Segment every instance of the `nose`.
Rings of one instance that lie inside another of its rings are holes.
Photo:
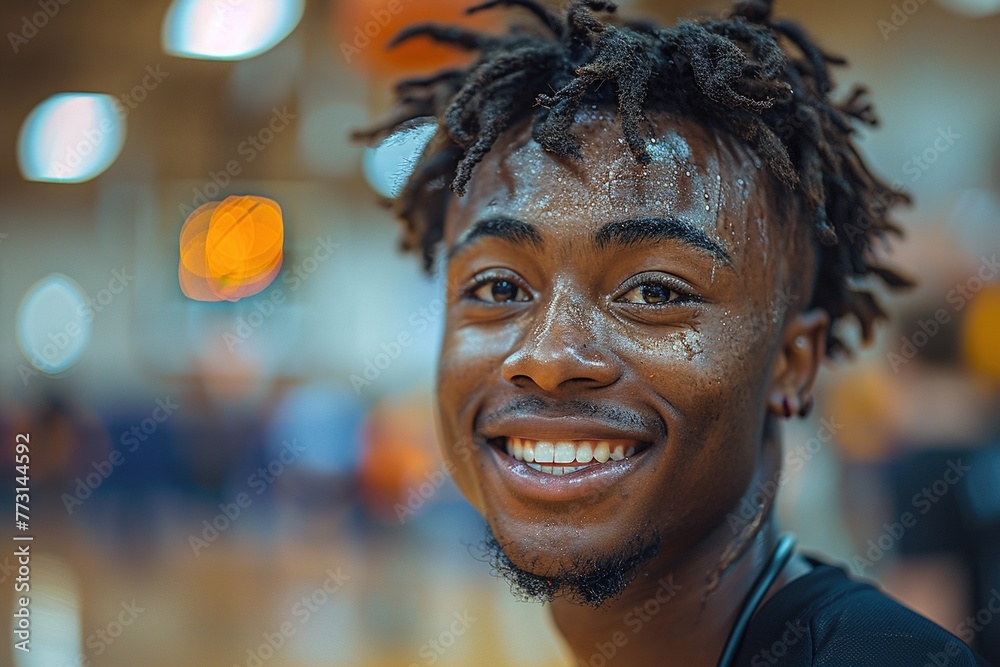
[[[622,376],[622,366],[620,360],[596,339],[593,323],[586,320],[586,308],[572,302],[569,296],[550,300],[531,323],[519,346],[506,358],[502,366],[502,374],[505,380],[522,388],[534,385],[547,393],[556,393],[569,389],[598,388],[611,385]]]

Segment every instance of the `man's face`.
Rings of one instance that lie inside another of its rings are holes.
[[[450,202],[444,233],[448,251],[446,327],[438,371],[439,420],[445,453],[455,467],[455,482],[483,515],[514,566],[539,576],[558,576],[662,539],[659,552],[669,559],[682,554],[722,522],[748,488],[758,460],[771,372],[788,298],[790,232],[775,213],[776,201],[763,170],[736,143],[687,120],[657,115],[651,165],[640,165],[628,150],[614,115],[592,110],[572,131],[582,140],[581,161],[553,157],[532,140],[526,123],[505,133],[475,171],[467,196]]]

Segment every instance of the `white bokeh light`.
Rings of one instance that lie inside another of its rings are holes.
[[[304,0],[174,0],[168,10],[163,23],[162,36],[163,48],[169,54],[192,58],[216,60],[237,60],[251,57],[267,51],[279,43],[295,28],[302,16],[304,8]]]
[[[84,650],[81,629],[82,622],[80,589],[77,577],[67,561],[48,553],[32,553],[32,569],[30,597],[30,651],[12,650],[16,667],[51,667],[55,665],[77,665]],[[13,618],[12,626],[17,627],[17,619]],[[15,592],[15,599],[24,594]]]
[[[980,18],[990,16],[1000,12],[1000,0],[938,0],[938,4],[955,13],[968,18]]]
[[[416,166],[417,161],[426,146],[438,129],[436,122],[431,121],[420,123],[394,133],[381,142],[378,146],[366,149],[363,158],[363,172],[367,181],[376,192],[387,198],[395,198]]]
[[[121,152],[125,137],[125,124],[116,99],[108,95],[92,93],[59,93],[47,99],[33,109],[22,124],[18,141],[18,161],[21,172],[26,180],[49,182],[82,182],[92,179],[107,169]]]
[[[88,318],[88,301],[81,287],[69,277],[59,273],[52,273],[36,283],[28,290],[21,302],[16,319],[17,340],[23,354],[35,368],[47,374],[54,375],[67,370],[79,361],[85,351],[90,340],[92,316]]]

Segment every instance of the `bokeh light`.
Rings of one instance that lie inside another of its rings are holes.
[[[33,109],[22,125],[18,141],[18,162],[23,177],[28,180],[47,182],[82,182],[92,179],[107,169],[121,152],[125,137],[125,123],[117,101],[109,95],[90,93],[59,93],[47,99]]]
[[[955,13],[970,18],[980,18],[992,15],[1000,12],[1000,0],[938,0],[938,4]]]
[[[267,287],[277,275],[282,265],[284,236],[281,209],[275,201],[263,197],[248,195],[229,197],[221,202],[208,202],[192,212],[183,225],[180,236],[180,258],[178,272],[179,283],[185,296],[198,301],[235,301],[258,293]]]
[[[31,563],[32,568],[31,587],[30,627],[31,634],[30,651],[13,650],[16,667],[50,667],[54,665],[78,665],[83,652],[81,625],[80,591],[76,576],[67,561],[48,553],[32,554]]]
[[[54,375],[67,370],[80,360],[90,341],[93,313],[83,289],[69,277],[59,273],[53,273],[40,280],[31,287],[22,299],[16,319],[17,339],[22,352],[34,367],[47,374]]]
[[[183,57],[213,60],[235,60],[247,58],[263,53],[278,44],[295,28],[302,16],[304,8],[304,0],[174,0],[165,16],[162,32],[163,48],[167,53]]]
[[[437,130],[437,123],[431,120],[401,130],[389,136],[376,147],[366,149],[363,158],[363,172],[368,182],[377,193],[388,198],[396,197],[415,167],[420,155]]]
[[[464,11],[474,3],[463,0],[436,0],[432,2],[409,2],[387,3],[383,0],[350,0],[332,4],[331,31],[337,51],[349,66],[359,65],[378,77],[393,78],[402,74],[418,72],[432,72],[442,68],[456,66],[470,61],[472,56],[468,51],[434,41],[426,37],[414,38],[392,49],[387,48],[390,41],[407,26],[424,23],[458,24],[473,29],[495,28],[497,12],[481,12],[468,16]]]

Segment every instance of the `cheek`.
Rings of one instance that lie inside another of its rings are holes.
[[[511,324],[490,326],[464,326],[460,323],[456,324],[453,317],[448,315],[439,358],[438,375],[439,391],[453,394],[456,401],[467,400],[498,374],[501,365],[518,339],[518,329]],[[457,402],[453,407],[461,409]]]
[[[724,399],[728,405],[737,398],[747,399],[752,392],[738,390],[759,388],[767,367],[773,329],[764,318],[745,312],[737,313],[727,310],[721,313],[708,312],[697,318],[692,328],[650,336],[626,335],[622,355],[627,365],[634,369],[640,381],[650,385],[683,413],[702,405],[709,408]]]
[[[468,441],[478,409],[483,403],[484,396],[498,375],[507,350],[511,344],[512,335],[501,329],[492,332],[470,327],[455,327],[447,320],[437,370],[437,397],[442,453],[453,468],[453,479],[462,493],[481,512],[484,508],[481,492],[476,483],[475,467],[478,457],[474,454],[478,444]]]
[[[679,486],[687,489],[698,498],[703,511],[715,515],[729,511],[732,503],[739,500],[751,480],[756,464],[764,417],[765,398],[761,390],[766,360],[750,351],[766,349],[767,340],[760,337],[727,337],[723,326],[713,328],[706,325],[695,331],[674,332],[636,349],[629,361],[641,379],[662,401],[672,432],[668,439],[671,450],[668,466],[681,478],[670,480],[676,495]]]

